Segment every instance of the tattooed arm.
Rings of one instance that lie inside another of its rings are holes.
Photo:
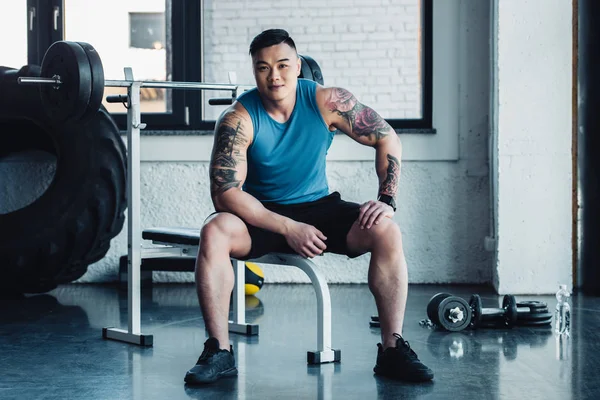
[[[228,212],[236,215],[251,225],[284,235],[291,247],[300,254],[307,256],[314,256],[318,253],[312,243],[315,242],[324,249],[323,240],[316,240],[312,235],[317,228],[298,223],[288,218],[272,212],[267,209],[253,196],[243,191],[242,186],[245,180],[247,172],[247,150],[253,138],[253,132],[252,123],[246,110],[238,103],[234,103],[218,120],[215,129],[214,142],[210,165],[210,183],[211,195],[216,212]]]
[[[217,211],[225,211],[229,208],[227,202],[236,192],[240,191],[246,176],[247,168],[247,162],[246,157],[248,145],[252,138],[251,123],[248,116],[240,110],[233,107],[222,114],[215,127],[214,141],[210,165],[210,189],[213,202]]]
[[[346,89],[318,87],[317,96],[318,103],[325,120],[331,130],[338,129],[359,143],[376,148],[376,170],[379,180],[379,188],[378,195],[385,195],[395,198],[397,194],[400,175],[402,148],[400,140],[391,126],[373,109],[359,102],[353,94]]]

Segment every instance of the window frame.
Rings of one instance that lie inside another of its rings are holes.
[[[202,42],[203,34],[202,27],[204,2],[200,0],[170,0],[166,6],[165,17],[167,21],[166,34],[170,35],[172,74],[172,81],[202,82],[203,53]],[[413,133],[435,133],[432,123],[433,111],[433,0],[421,0],[421,100],[421,118],[385,119],[389,124],[400,133],[404,130]],[[203,105],[201,91],[171,90],[171,112],[159,113],[142,113],[143,120],[147,125],[145,132],[154,131],[160,134],[191,134],[186,131],[203,131],[214,130],[216,121],[191,116],[203,116]],[[28,31],[28,63],[40,65],[46,50],[53,42],[64,39],[64,0],[27,0],[27,12],[29,20],[31,7],[36,7],[36,15]],[[125,112],[111,114],[121,130],[126,130],[127,116]],[[59,10],[57,22],[58,29],[53,29],[52,23],[55,6]]]

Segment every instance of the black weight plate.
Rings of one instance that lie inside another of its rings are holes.
[[[522,301],[517,303],[518,308],[519,307],[529,307],[533,309],[543,308],[547,308],[547,303],[542,301]]]
[[[86,110],[82,118],[82,119],[86,120],[89,118],[94,116],[99,110],[103,100],[105,79],[101,58],[95,48],[89,44],[84,42],[77,42],[83,49],[88,59],[91,73],[91,93],[89,102]]]
[[[371,327],[375,328],[380,327],[380,322],[376,321],[370,321],[369,323],[370,327]]]
[[[549,312],[548,308],[537,308],[531,309],[528,307],[518,307],[518,313],[519,317],[524,314],[536,314],[545,313]]]
[[[518,302],[517,305],[518,308],[528,308],[530,313],[537,313],[546,312],[548,311],[546,302],[536,301],[524,301],[522,302]]]
[[[322,85],[324,84],[323,76],[321,70],[316,61],[312,58],[308,56],[304,55],[299,55],[302,61],[301,66],[301,73],[299,77],[312,80]]]
[[[45,112],[52,121],[59,122],[65,122],[69,120],[79,120],[86,112],[90,99],[92,87],[92,80],[89,60],[81,46],[73,42],[60,41],[52,44],[46,52],[43,59],[41,76],[51,78],[56,75],[60,77],[62,83],[57,90],[51,85],[40,85],[40,94]]]
[[[518,316],[517,304],[515,296],[511,295],[505,295],[503,299],[503,303],[501,307],[505,309],[505,322],[508,327],[514,326],[517,320]]]
[[[551,313],[547,312],[545,313],[519,313],[518,318],[518,320],[529,321],[533,321],[542,320],[550,318],[551,319],[553,315]]]
[[[377,315],[372,315],[371,317],[371,321],[374,321],[379,322],[379,316]]]
[[[477,294],[473,294],[470,299],[469,304],[471,307],[472,313],[471,326],[476,329],[480,325],[482,318],[482,311],[483,309],[481,297]]]
[[[548,308],[547,307],[541,308],[540,308],[518,307],[518,312],[520,316],[522,313],[529,314],[533,314],[546,313],[548,312]]]
[[[428,303],[427,308],[427,316],[434,324],[439,325],[439,321],[437,320],[438,312],[438,308],[441,301],[446,298],[452,296],[450,293],[438,293],[431,297]]]
[[[517,325],[522,326],[531,326],[544,325],[548,325],[552,323],[552,318],[545,318],[547,319],[537,320],[519,320],[517,321]]]
[[[439,321],[439,325],[446,330],[455,332],[460,331],[470,326],[472,314],[470,306],[467,301],[462,298],[454,296],[450,296],[443,299],[440,303],[437,310],[437,320]],[[460,314],[456,318],[456,321],[452,315],[452,310],[458,310]]]

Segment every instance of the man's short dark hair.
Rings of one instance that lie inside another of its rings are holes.
[[[259,51],[264,48],[283,43],[287,44],[295,50],[297,49],[293,40],[289,35],[288,32],[282,29],[270,29],[262,32],[255,37],[252,41],[250,45],[249,52],[252,57]]]

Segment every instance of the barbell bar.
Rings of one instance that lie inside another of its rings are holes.
[[[154,88],[196,90],[210,90],[231,91],[232,95],[229,104],[237,98],[238,90],[243,87],[252,87],[248,85],[244,85],[217,83],[163,81],[105,80],[102,62],[96,50],[89,43],[79,42],[59,41],[52,44],[45,53],[42,63],[40,77],[18,77],[18,84],[25,84],[40,85],[42,105],[46,113],[51,120],[57,122],[66,122],[72,120],[84,120],[95,114],[99,109],[103,99],[104,87],[131,87],[134,82],[141,88]],[[223,99],[219,99],[223,105],[228,103]]]
[[[184,89],[188,90],[192,89],[201,90],[236,90],[240,87],[238,85],[213,83],[191,82],[159,81],[138,81],[141,82],[141,87],[158,88]],[[58,76],[55,78],[29,77],[19,77],[17,81],[21,84],[46,84],[60,87],[60,85],[64,84]],[[133,81],[121,80],[105,80],[104,87],[130,87]]]
[[[228,105],[234,102],[240,89],[247,90],[255,85],[245,85],[217,83],[161,81],[105,80],[102,62],[98,52],[90,44],[83,42],[57,41],[50,46],[46,52],[42,61],[41,77],[18,77],[18,84],[40,85],[40,93],[43,107],[47,116],[54,122],[65,122],[75,120],[85,120],[94,115],[100,109],[103,99],[104,87],[120,87],[127,88],[132,87],[134,83],[141,88],[181,89],[188,90],[208,90],[231,91],[231,97],[209,99],[209,105]],[[320,68],[313,58],[303,55],[299,55],[302,63],[300,76],[323,84],[323,78]]]

